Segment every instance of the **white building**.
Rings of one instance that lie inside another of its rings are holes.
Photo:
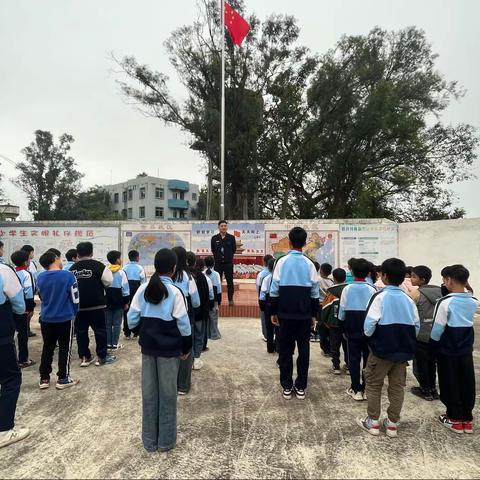
[[[182,180],[161,178],[148,176],[141,176],[118,184],[108,185],[104,187],[110,194],[113,209],[118,213],[121,218],[131,220],[169,220],[192,219],[196,217],[196,212],[199,196],[199,186]]]

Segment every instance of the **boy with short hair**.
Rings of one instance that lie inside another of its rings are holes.
[[[434,312],[437,301],[442,297],[441,287],[429,284],[432,277],[432,271],[426,266],[420,265],[412,268],[411,273],[411,286],[419,288],[411,289],[409,295],[417,305],[420,322],[420,331],[417,339],[415,356],[413,360],[413,373],[419,384],[419,387],[412,387],[411,392],[425,400],[432,401],[439,398],[436,386],[436,360],[434,348],[430,343],[430,334],[432,329]]]
[[[71,266],[78,260],[78,254],[76,249],[70,249],[65,253],[66,261],[63,267],[64,270],[70,270]]]
[[[263,257],[263,269],[257,274],[256,281],[256,287],[258,296],[260,296],[261,287],[264,278],[270,274],[268,267],[269,259],[273,259],[273,255],[268,254]],[[265,317],[265,312],[262,310],[260,310],[261,329],[262,335],[262,339],[267,342],[267,327]]]
[[[374,295],[369,304],[364,326],[365,336],[369,338],[369,346],[371,350],[365,370],[366,390],[368,398],[367,417],[357,420],[358,425],[372,435],[378,435],[380,431],[381,398],[385,377],[388,377],[388,394],[389,406],[383,424],[388,437],[397,437],[397,426],[403,404],[406,379],[406,369],[409,360],[413,358],[416,346],[416,337],[420,329],[420,323],[417,309],[413,301],[400,287],[405,278],[406,266],[402,259],[392,258],[382,262],[382,281],[386,285],[384,289]]]
[[[110,264],[108,268],[112,272],[113,280],[111,286],[106,289],[106,317],[107,339],[107,349],[116,350],[124,347],[119,343],[119,338],[124,311],[128,311],[128,307],[130,300],[130,292],[128,279],[124,269],[122,271],[121,252],[113,250],[107,253],[107,259]]]
[[[113,280],[112,272],[102,263],[93,259],[93,244],[89,242],[82,242],[77,245],[79,259],[70,269],[77,279],[80,298],[80,304],[75,323],[78,354],[81,359],[80,367],[88,367],[95,361],[89,348],[89,327],[93,330],[95,336],[97,359],[96,366],[101,366],[113,363],[116,357],[107,353],[107,336],[105,315],[106,303],[106,296],[105,289],[111,285]]]
[[[74,320],[78,309],[79,297],[77,282],[74,275],[70,272],[63,270],[61,258],[51,251],[47,251],[40,258],[40,263],[44,269],[38,276],[38,287],[42,300],[40,318],[41,331],[43,339],[43,347],[39,371],[40,375],[39,389],[47,389],[50,385],[50,375],[52,371],[52,363],[57,343],[59,348],[58,359],[58,367],[56,389],[61,390],[77,385],[80,381],[71,379],[70,374],[71,345],[73,337]]]
[[[34,260],[34,247],[30,245],[26,244],[21,247],[21,250],[26,251],[29,256],[30,263],[28,269],[28,271],[32,274],[34,282],[34,295],[37,291],[36,284],[38,273],[38,269],[36,264]],[[31,315],[28,319],[28,337],[35,337],[36,333],[31,330],[30,326],[31,320]]]
[[[440,416],[439,420],[446,428],[458,434],[465,433],[469,434],[473,433],[473,418],[472,413],[475,403],[475,376],[473,360],[474,327],[474,316],[478,307],[478,300],[465,290],[469,277],[469,271],[462,265],[452,265],[442,270],[443,282],[450,293],[438,301],[435,309],[431,334],[431,340],[436,348],[440,398],[446,409],[446,413]]]
[[[123,270],[127,276],[130,294],[129,305],[140,285],[146,282],[146,274],[143,266],[139,264],[140,258],[140,253],[136,250],[130,250],[128,253],[129,261],[124,265]],[[127,318],[128,308],[124,311],[123,330],[126,339],[130,339],[133,332],[133,337],[137,338],[141,323],[132,330],[128,326]]]
[[[295,227],[290,230],[289,235],[290,250],[288,254],[278,259],[273,272],[270,290],[270,302],[273,324],[279,327],[279,340],[277,344],[279,351],[280,382],[283,389],[283,397],[288,400],[292,398],[293,390],[298,399],[305,399],[305,391],[308,381],[310,338],[310,332],[315,326],[315,319],[319,304],[319,289],[318,276],[313,262],[301,252],[307,241],[307,233],[302,227]],[[298,349],[297,368],[297,378],[294,383],[292,378],[293,368],[293,356],[296,344]]]
[[[360,401],[365,400],[364,392],[365,390],[365,384],[362,372],[366,365],[369,352],[367,339],[364,334],[364,324],[367,307],[372,296],[376,293],[376,289],[365,280],[370,270],[370,265],[368,261],[364,259],[356,259],[350,264],[354,278],[353,282],[344,288],[341,295],[338,318],[342,323],[347,341],[348,359],[348,364],[351,380],[351,387],[346,390],[346,393],[356,401]]]
[[[11,256],[11,260],[15,267],[16,274],[22,286],[23,290],[26,308],[24,313],[20,315],[14,313],[13,316],[15,323],[17,333],[18,351],[18,360],[20,368],[27,368],[37,363],[29,358],[28,341],[28,326],[29,320],[32,316],[36,305],[34,299],[35,283],[32,275],[28,270],[30,262],[29,255],[26,251],[20,250],[15,252]]]
[[[334,284],[328,288],[326,295],[322,303],[321,312],[319,322],[325,326],[329,334],[330,340],[330,349],[332,360],[333,372],[336,376],[341,374],[340,365],[340,346],[343,346],[345,358],[345,363],[347,363],[346,358],[346,341],[343,335],[343,326],[338,318],[340,298],[343,290],[347,285],[345,282],[346,278],[346,271],[340,268],[336,268],[332,273]]]

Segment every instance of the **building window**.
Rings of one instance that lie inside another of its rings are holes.
[[[127,218],[130,219],[132,219],[132,208],[128,208],[128,214]]]
[[[197,199],[197,193],[193,192],[192,195],[192,201],[196,201]]]
[[[157,188],[159,187],[155,188],[155,198],[158,199],[164,199],[164,189],[162,188]]]
[[[179,218],[184,219],[185,217],[185,212],[184,210],[180,210],[179,213]]]
[[[173,210],[173,218],[178,218],[178,214],[177,210]]]
[[[128,200],[133,200],[133,191],[132,189],[128,189]]]
[[[145,199],[146,194],[146,190],[145,187],[141,187],[139,190],[139,198],[141,199]]]
[[[175,199],[182,199],[183,201],[184,197],[184,192],[174,192],[173,197]]]
[[[155,217],[158,218],[163,218],[164,216],[164,209],[161,207],[156,207],[155,210]]]
[[[139,218],[145,218],[145,208],[146,207],[143,206],[139,207]]]
[[[127,217],[127,210],[125,209],[123,209],[121,213],[122,218],[126,219]]]
[[[127,200],[127,191],[124,191],[123,194],[123,202],[126,202]]]
[[[120,194],[116,193],[114,195],[114,203],[119,203],[119,195]]]

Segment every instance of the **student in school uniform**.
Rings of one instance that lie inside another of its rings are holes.
[[[345,392],[356,401],[361,401],[365,400],[365,385],[362,372],[366,365],[369,352],[367,339],[364,334],[364,323],[367,309],[370,299],[376,292],[375,287],[366,282],[365,278],[369,275],[370,267],[369,262],[364,259],[356,259],[349,264],[354,277],[354,281],[343,289],[340,300],[338,319],[342,322],[347,342],[348,364],[351,380],[351,386]]]
[[[107,343],[107,349],[112,350],[117,350],[123,348],[123,345],[119,343],[120,334],[123,316],[124,312],[127,311],[130,299],[129,283],[125,272],[122,268],[121,253],[115,249],[107,253],[107,259],[109,263],[109,269],[112,273],[113,278],[111,286],[106,289],[106,313]]]
[[[450,293],[437,302],[433,318],[433,324],[431,334],[431,341],[436,349],[440,398],[446,409],[445,414],[439,416],[439,421],[444,427],[457,434],[473,434],[473,411],[476,397],[475,374],[473,359],[474,329],[474,319],[478,306],[478,300],[466,289],[470,273],[463,265],[453,265],[444,268],[441,273],[444,285]]]
[[[40,375],[39,388],[42,390],[50,387],[50,375],[52,371],[52,363],[56,347],[58,344],[58,365],[56,389],[61,390],[77,385],[80,381],[70,378],[70,365],[75,316],[78,310],[79,296],[76,278],[71,272],[64,270],[60,256],[51,251],[47,251],[39,259],[41,266],[45,269],[38,275],[38,290],[42,299],[40,317],[40,321],[43,343],[41,361],[39,371]]]
[[[257,294],[260,295],[261,286],[264,278],[271,273],[268,269],[268,264],[270,260],[274,256],[268,254],[263,257],[263,268],[257,275],[256,280],[256,284]],[[261,327],[262,337],[265,342],[266,340],[267,334],[266,326],[265,313],[261,309],[260,313]]]
[[[130,291],[130,303],[139,287],[147,281],[145,270],[141,264],[140,266],[140,253],[136,250],[132,250],[128,252],[129,261],[124,265],[123,269],[127,277]],[[127,316],[128,308],[124,315],[124,327],[123,329],[125,338],[130,339],[131,337],[136,338],[140,329],[140,324],[135,327],[135,331],[132,332],[128,327]]]
[[[15,332],[15,325],[12,314],[22,315],[25,311],[25,302],[23,289],[14,272],[9,266],[0,263],[0,391],[0,448],[5,447],[26,438],[30,433],[28,428],[15,425],[15,414],[22,381],[22,375],[17,360],[14,338]]]
[[[11,256],[11,260],[15,267],[16,274],[23,289],[26,308],[24,313],[20,315],[13,313],[17,333],[18,353],[18,360],[20,368],[27,368],[37,363],[29,358],[28,339],[28,323],[35,309],[34,292],[36,288],[33,276],[28,270],[30,262],[29,256],[26,251],[20,250],[15,252]]]
[[[279,335],[278,348],[279,352],[280,382],[283,389],[283,398],[290,400],[294,394],[300,400],[305,399],[308,380],[310,345],[310,332],[315,327],[316,317],[319,305],[319,287],[317,271],[312,261],[301,252],[306,243],[307,237],[306,231],[300,227],[295,227],[290,230],[289,235],[290,250],[288,254],[278,259],[273,272],[270,293],[270,301],[273,324],[279,327]],[[296,345],[298,349],[297,368],[297,377],[294,384],[292,377],[293,373],[293,356]]]
[[[192,336],[192,345],[195,340],[194,333],[194,309],[200,307],[200,301],[197,287],[193,278],[189,272],[187,264],[187,253],[184,247],[178,246],[172,249],[177,258],[176,270],[172,277],[173,284],[179,288],[186,299],[191,326]],[[178,395],[185,395],[189,393],[191,386],[191,377],[193,365],[193,355],[190,355],[180,362],[178,377]]]
[[[215,261],[213,256],[205,257],[205,270],[204,272],[211,282],[214,290],[214,304],[213,309],[210,310],[208,332],[208,338],[211,340],[217,340],[221,339],[221,334],[218,325],[219,309],[222,299],[222,291],[220,274],[214,269]]]
[[[268,262],[267,266],[269,273],[268,275],[264,276],[260,289],[259,300],[259,305],[260,309],[264,314],[266,328],[267,350],[268,353],[274,353],[277,351],[276,340],[277,329],[271,321],[270,291],[272,279],[272,274],[275,263],[273,256]]]
[[[346,341],[343,334],[343,325],[338,318],[340,298],[343,290],[347,285],[345,282],[346,278],[346,273],[344,269],[338,268],[332,271],[334,285],[328,288],[326,295],[321,304],[321,312],[319,316],[320,321],[328,330],[330,338],[330,349],[332,361],[333,373],[336,375],[341,375],[340,362],[340,347],[342,346],[344,352],[345,364],[345,369],[348,363],[346,351],[347,353]]]
[[[149,452],[160,451],[164,452],[172,449],[176,446],[177,428],[177,384],[180,362],[185,361],[190,354],[192,346],[191,326],[184,295],[179,288],[174,285],[171,278],[175,272],[177,259],[173,250],[163,249],[157,252],[154,259],[155,271],[148,284],[142,284],[138,289],[131,303],[128,315],[129,328],[133,329],[142,321],[139,342],[142,353],[142,440],[144,448]]]
[[[69,249],[65,254],[66,261],[63,267],[64,270],[70,270],[71,266],[78,260],[78,254],[76,249]]]
[[[30,264],[29,262],[28,272],[32,273],[34,284],[34,294],[37,293],[36,287],[36,283],[39,272],[36,262],[34,260],[35,252],[33,246],[26,244],[21,247],[21,250],[26,251],[29,256]],[[31,330],[30,326],[31,320],[31,315],[28,319],[28,337],[35,337],[36,333]]]
[[[320,296],[319,300],[321,304],[322,303],[327,294],[328,289],[334,284],[333,280],[331,279],[331,275],[333,268],[329,263],[324,263],[320,265],[319,272],[319,278]],[[323,356],[329,357],[331,356],[330,337],[329,331],[326,325],[321,322],[317,322],[316,329],[317,335],[319,340],[320,346]],[[319,320],[320,316],[321,311],[319,311]]]
[[[414,357],[416,346],[416,338],[420,329],[420,323],[417,309],[413,301],[400,287],[405,278],[406,266],[404,262],[397,258],[390,258],[382,263],[382,280],[386,287],[372,297],[368,305],[366,318],[364,324],[364,332],[369,344],[370,352],[365,370],[366,392],[368,399],[367,416],[363,418],[357,418],[357,424],[363,429],[373,435],[378,435],[380,431],[381,399],[385,378],[388,377],[388,387],[387,392],[389,404],[387,411],[387,416],[382,423],[387,437],[396,437],[403,403],[406,379],[406,369],[409,361]]]

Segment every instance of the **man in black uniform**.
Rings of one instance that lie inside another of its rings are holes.
[[[236,242],[235,237],[227,232],[228,226],[228,222],[225,220],[218,221],[219,233],[213,236],[211,240],[211,250],[215,260],[215,270],[219,273],[222,280],[224,274],[227,282],[229,306],[233,306],[234,285],[233,282],[233,260],[236,249]]]

